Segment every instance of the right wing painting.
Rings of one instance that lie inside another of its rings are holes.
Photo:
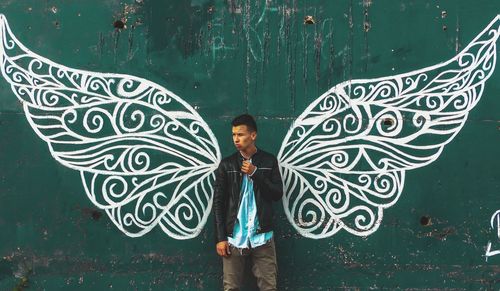
[[[496,62],[496,42],[499,36],[500,16],[497,16],[463,51],[447,62],[408,73],[382,78],[347,81],[335,86],[317,99],[298,117],[288,132],[278,155],[285,191],[283,205],[290,223],[304,236],[317,239],[331,236],[343,229],[354,235],[365,236],[376,231],[382,220],[384,209],[394,205],[402,192],[406,170],[415,169],[429,164],[437,159],[445,146],[453,139],[466,122],[469,111],[477,104],[483,92],[485,82],[493,73]]]
[[[10,84],[13,91],[23,105],[24,112],[31,126],[38,136],[46,142],[53,157],[62,164],[79,172],[87,195],[94,205],[105,210],[118,229],[130,237],[142,236],[158,225],[169,236],[176,239],[187,239],[197,236],[205,224],[212,207],[214,171],[221,160],[217,140],[205,122],[192,107],[170,91],[150,81],[129,75],[100,73],[73,69],[53,62],[32,52],[20,43],[12,33],[4,16],[0,14],[0,54],[2,75]]]

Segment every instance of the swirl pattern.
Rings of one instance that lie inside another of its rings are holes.
[[[304,236],[317,239],[331,236],[343,229],[355,235],[366,236],[377,230],[382,220],[384,210],[396,203],[403,189],[406,170],[422,167],[436,160],[444,148],[462,128],[470,111],[479,101],[486,81],[494,71],[496,60],[496,44],[499,34],[500,17],[498,15],[459,55],[444,63],[404,74],[370,80],[353,80],[337,85],[314,101],[298,118],[288,132],[278,156],[285,189],[283,204],[290,223]]]
[[[23,105],[28,121],[38,136],[46,142],[53,157],[62,164],[79,172],[88,197],[97,207],[104,209],[116,226],[125,234],[132,237],[142,236],[158,226],[169,236],[176,239],[185,239],[197,236],[205,224],[212,204],[214,172],[220,160],[219,148],[213,133],[194,109],[173,93],[158,85],[147,80],[128,75],[99,73],[73,69],[55,63],[28,50],[13,35],[3,14],[0,18],[1,33],[2,73]]]
[[[192,107],[170,91],[148,80],[128,75],[91,72],[69,68],[35,54],[21,44],[12,33],[4,16],[0,14],[0,34],[1,72],[22,104],[28,121],[38,136],[46,142],[53,157],[62,164],[79,172],[88,198],[99,208],[104,209],[117,228],[130,237],[142,236],[157,226],[171,238],[186,239],[197,236],[205,224],[212,204],[214,172],[220,160],[220,151],[216,139],[208,126]],[[315,100],[297,119],[288,132],[278,155],[285,191],[283,203],[289,222],[304,236],[317,239],[331,236],[343,229],[355,235],[366,236],[377,230],[381,223],[384,210],[395,204],[402,193],[406,171],[425,166],[437,159],[445,146],[457,135],[467,119],[468,114],[480,99],[486,81],[494,71],[496,62],[496,44],[499,34],[500,15],[461,52],[447,62],[405,74],[369,80],[352,80],[337,85]]]

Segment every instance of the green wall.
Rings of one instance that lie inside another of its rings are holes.
[[[233,151],[229,122],[234,116],[243,112],[254,114],[260,127],[258,145],[276,155],[291,123],[310,103],[335,84],[351,79],[383,77],[415,70],[450,59],[471,41],[500,11],[500,2],[493,0],[314,1],[283,0],[173,1],[133,0],[77,1],[5,1],[0,1],[0,8],[18,39],[34,52],[66,66],[91,71],[131,74],[153,81],[172,91],[196,109],[213,131],[225,156]],[[407,172],[404,190],[396,205],[386,210],[379,230],[367,237],[357,237],[342,231],[328,239],[312,240],[299,235],[288,221],[280,203],[276,204],[276,235],[280,290],[380,290],[407,289],[498,290],[500,286],[500,255],[485,258],[488,241],[496,251],[500,249],[500,239],[489,221],[500,206],[500,73],[496,71],[487,82],[480,102],[471,112],[463,129],[432,165]],[[170,239],[159,228],[140,238],[129,238],[116,229],[104,212],[94,206],[86,196],[78,173],[61,165],[52,158],[45,143],[36,136],[25,118],[22,106],[3,78],[0,85],[0,290],[28,287],[32,290],[172,290],[217,290],[221,288],[222,265],[214,249],[212,215],[198,238],[184,241]],[[114,22],[126,19],[126,29],[114,29]],[[314,16],[315,24],[304,25],[305,15]],[[255,284],[249,276],[249,286]]]

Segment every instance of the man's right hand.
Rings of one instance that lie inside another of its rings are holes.
[[[228,241],[222,241],[218,243],[217,242],[216,248],[218,255],[223,257],[227,257],[231,254],[229,245]]]

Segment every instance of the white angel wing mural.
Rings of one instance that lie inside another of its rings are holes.
[[[336,85],[313,102],[296,120],[287,134],[278,156],[285,189],[283,203],[285,211],[291,224],[304,236],[317,239],[331,236],[343,229],[355,235],[365,236],[375,232],[381,223],[384,209],[395,204],[402,193],[406,171],[428,165],[439,157],[445,145],[453,139],[464,125],[469,112],[478,102],[483,92],[485,82],[494,71],[496,60],[496,42],[499,36],[500,16],[497,16],[464,50],[447,62],[404,74],[375,79],[353,80]]]
[[[205,224],[212,205],[214,172],[221,159],[218,143],[209,127],[192,107],[170,91],[150,81],[129,75],[100,73],[68,68],[35,54],[20,43],[12,33],[4,16],[0,15],[0,46],[1,72],[22,104],[28,121],[38,136],[46,142],[53,157],[67,167],[79,171],[86,193],[93,204],[104,210],[122,232],[131,237],[142,236],[158,225],[169,236],[176,239],[187,239],[197,236]],[[381,223],[384,209],[394,205],[402,192],[406,170],[422,167],[436,160],[444,148],[462,128],[470,111],[479,101],[486,81],[494,71],[496,59],[496,41],[499,35],[500,15],[460,53],[445,63],[404,74],[377,79],[353,80],[337,85],[314,101],[296,120],[287,134],[278,155],[285,191],[283,205],[290,223],[303,235],[310,238],[323,238],[331,236],[343,229],[355,235],[365,236],[375,232]]]
[[[192,238],[199,234],[209,215],[212,203],[212,185],[215,170],[220,160],[219,146],[215,137],[207,125],[192,107],[170,91],[148,80],[128,75],[99,73],[73,69],[53,62],[32,52],[20,43],[12,33],[5,17],[0,15],[0,41],[1,72],[22,104],[28,121],[38,136],[46,142],[53,157],[62,164],[80,172],[82,182],[89,199],[98,207],[105,210],[109,217],[120,230],[131,237],[144,235],[157,225],[170,237],[178,239]]]

